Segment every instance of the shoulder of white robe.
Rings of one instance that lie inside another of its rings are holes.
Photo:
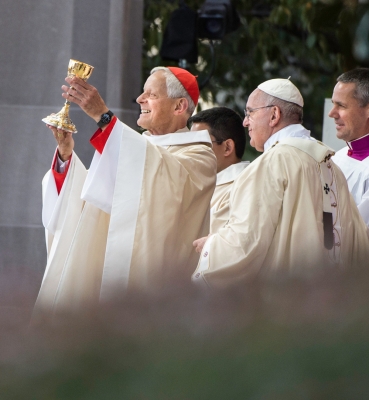
[[[347,151],[350,149],[346,146],[341,149],[335,152],[335,156],[333,157],[348,157],[347,155]]]
[[[348,147],[346,147],[336,152],[332,159],[339,167],[342,171],[346,171],[345,175],[350,170],[354,171],[357,173],[363,173],[367,176],[369,174],[368,169],[369,161],[369,157],[365,158],[364,160],[360,161],[347,155]]]
[[[248,161],[243,161],[238,163],[237,163],[230,166],[217,174],[217,178],[216,185],[221,185],[227,183],[233,182],[238,175],[251,163]]]
[[[293,137],[283,138],[283,139],[279,141],[278,145],[288,145],[296,148],[306,153],[316,160],[317,162],[321,162],[326,160],[328,156],[334,155],[334,150],[333,150],[321,142],[317,141],[304,140],[301,138]]]
[[[158,146],[162,146],[181,145],[195,143],[204,143],[211,144],[211,139],[207,130],[200,131],[193,131],[172,133],[163,135],[151,135],[143,134],[144,137],[151,143]]]

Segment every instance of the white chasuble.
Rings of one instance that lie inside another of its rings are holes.
[[[211,200],[210,223],[210,233],[214,233],[220,228],[225,225],[228,220],[229,214],[229,194],[231,190],[233,183],[236,178],[250,163],[249,161],[244,161],[231,165],[217,174],[216,186]]]
[[[369,156],[361,161],[355,159],[347,155],[348,147],[345,147],[337,152],[332,159],[339,166],[346,178],[349,189],[367,226],[369,227],[369,211],[368,207],[369,205],[368,201],[369,195]]]
[[[348,190],[344,175],[332,161],[327,162],[325,155],[333,153],[320,142],[293,138],[294,146],[281,140],[253,162],[239,176],[234,182],[230,195],[230,216],[227,224],[207,240],[201,254],[197,269],[193,275],[193,281],[212,287],[226,287],[257,275],[269,276],[277,271],[307,276],[317,268],[339,268],[365,265],[369,256],[369,244],[366,227]],[[324,245],[323,213],[328,207],[332,216],[333,246],[329,249]],[[321,157],[319,161],[298,147],[311,147]]]
[[[57,310],[70,309],[78,310],[87,303],[97,304],[100,298],[108,298],[127,289],[157,290],[165,284],[176,279],[189,279],[197,264],[197,256],[191,244],[194,240],[209,233],[210,200],[214,190],[216,175],[216,159],[211,147],[211,141],[207,131],[193,132],[182,130],[177,133],[159,136],[141,135],[117,120],[101,154],[96,151],[88,174],[74,153],[61,193],[58,198],[52,175],[46,181],[44,204],[53,220],[44,226],[52,244],[48,253],[48,265],[35,307]],[[49,190],[54,183],[54,191]]]

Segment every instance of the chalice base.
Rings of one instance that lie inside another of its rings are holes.
[[[77,131],[76,127],[71,120],[69,116],[69,110],[70,104],[65,104],[63,108],[56,114],[52,114],[41,120],[48,125],[50,125],[62,130],[73,133],[77,133]]]

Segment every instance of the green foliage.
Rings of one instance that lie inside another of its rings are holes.
[[[298,86],[305,100],[304,115],[304,125],[311,130],[314,137],[321,139],[322,131],[324,98],[331,97],[336,78],[345,70],[351,69],[359,65],[352,55],[352,45],[357,25],[368,6],[352,0],[347,1],[335,0],[266,0],[258,2],[250,0],[237,0],[232,2],[240,15],[241,25],[238,30],[225,36],[223,40],[216,44],[216,65],[215,72],[209,83],[201,90],[201,98],[206,101],[212,100],[216,103],[232,108],[242,114],[249,94],[262,82],[268,79],[292,76],[291,80]],[[145,22],[143,56],[143,79],[145,80],[151,69],[159,65],[177,65],[176,63],[162,60],[158,54],[161,44],[164,30],[170,17],[170,13],[178,7],[178,1],[145,0]],[[211,54],[206,41],[199,41],[199,64],[190,65],[189,71],[199,76],[200,83],[208,76],[211,66]],[[186,0],[186,4],[194,10],[198,10],[205,1]],[[252,159],[257,155],[251,149],[246,158]]]

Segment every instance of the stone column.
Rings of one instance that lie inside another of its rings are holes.
[[[46,262],[46,251],[41,218],[41,180],[49,168],[55,148],[55,140],[41,119],[53,112],[58,112],[64,104],[60,89],[66,75],[69,59],[73,58],[93,65],[95,69],[88,82],[97,87],[108,106],[119,118],[135,129],[139,108],[133,101],[141,93],[141,69],[143,0],[39,0],[35,2],[26,2],[19,0],[0,0],[1,9],[0,40],[0,119],[1,123],[0,148],[0,303],[12,301],[9,295],[13,280],[20,289],[29,290],[36,295],[40,285]],[[89,140],[97,125],[73,104],[70,115],[77,128],[75,150],[88,168],[93,153]]]

